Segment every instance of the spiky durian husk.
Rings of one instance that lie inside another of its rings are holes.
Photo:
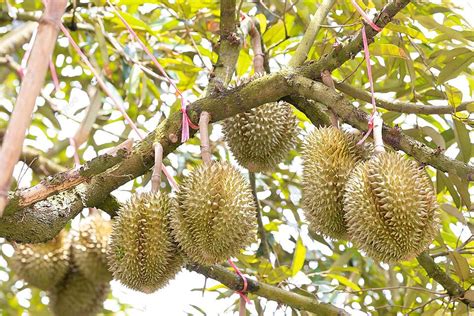
[[[50,293],[50,308],[54,315],[62,316],[66,315],[71,316],[82,316],[95,315],[101,311],[103,307],[103,303],[107,296],[110,289],[109,282],[94,282],[87,278],[74,267],[68,273],[62,282],[59,283]]]
[[[347,237],[346,225],[344,221],[343,200],[344,186],[351,171],[354,167],[363,157],[363,151],[357,146],[355,136],[332,127],[323,127],[315,130],[307,137],[303,151],[303,184],[302,188],[303,200],[303,206],[310,229],[334,239],[341,239]]]
[[[296,118],[292,111],[291,107],[288,103],[278,102],[268,103],[225,120],[223,124],[223,131],[225,139],[239,164],[245,167],[252,172],[260,172],[274,169],[286,156],[290,150],[294,147],[297,140],[298,129]]]
[[[344,203],[345,218],[348,226],[348,232],[352,241],[374,259],[386,262],[394,262],[413,258],[427,248],[437,234],[438,228],[436,196],[434,192],[432,184],[425,171],[417,165],[415,161],[406,159],[396,153],[386,152],[378,155],[356,167],[348,180],[345,190]]]
[[[232,256],[237,255],[242,248],[248,245],[255,239],[256,229],[256,210],[254,200],[248,183],[240,173],[231,165],[225,162],[217,162],[210,165],[202,165],[195,170],[185,180],[178,195],[178,206],[175,210],[172,218],[173,232],[182,250],[191,261],[208,265],[222,262]]]
[[[86,219],[80,226],[79,231],[75,232],[71,248],[74,262],[81,273],[87,278],[95,282],[102,281],[106,282],[111,280],[112,276],[108,268],[108,262],[107,255],[109,238],[112,230],[112,226],[111,222],[104,219],[99,215],[93,215]]]
[[[116,220],[113,224],[113,228],[109,253],[110,267],[113,277],[129,288],[146,293],[151,293],[165,286],[181,269],[183,262],[182,256],[171,235],[170,218],[170,210],[174,202],[166,193],[143,193],[135,196],[122,207]]]
[[[18,276],[30,284],[41,289],[46,290],[50,289],[63,279],[69,269],[70,253],[70,243],[64,231],[61,231],[56,237],[46,243],[32,244],[20,244],[16,246],[15,252],[11,260],[11,268]]]

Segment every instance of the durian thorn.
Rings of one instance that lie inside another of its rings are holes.
[[[151,179],[152,187],[152,192],[158,192],[160,187],[161,181],[161,170],[162,166],[163,148],[161,144],[159,143],[155,143],[154,146],[155,162]]]
[[[383,120],[381,116],[378,112],[375,112],[373,116],[373,130],[374,146],[374,150],[375,154],[381,153],[385,152],[385,149],[382,134]]]
[[[210,119],[210,115],[208,112],[204,111],[200,114],[199,126],[201,142],[201,154],[204,164],[209,165],[211,164],[211,155],[209,138],[208,127]]]

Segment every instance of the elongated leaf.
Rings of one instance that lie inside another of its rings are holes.
[[[469,265],[466,259],[462,255],[457,252],[454,251],[449,253],[449,256],[451,260],[457,276],[463,281],[465,281],[469,279],[470,275]]]
[[[389,57],[393,57],[406,59],[407,57],[404,51],[399,47],[395,45],[391,44],[382,44],[375,43],[369,46],[371,54],[378,56]]]
[[[296,244],[293,259],[291,268],[291,272],[293,276],[295,275],[303,268],[305,260],[306,254],[306,248],[303,243],[301,237],[297,240]]]
[[[438,76],[438,80],[437,81],[439,85],[447,81],[456,77],[469,66],[470,66],[474,59],[474,53],[470,53],[468,54],[464,54],[457,57],[446,65],[441,71]]]
[[[351,288],[352,290],[359,291],[361,290],[359,286],[350,280],[345,277],[341,275],[335,274],[330,273],[325,276],[331,279],[336,279],[340,284],[345,286]]]

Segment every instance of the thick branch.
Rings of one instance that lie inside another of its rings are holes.
[[[457,174],[460,177],[469,181],[474,181],[474,166],[466,164],[460,161],[449,158],[440,152],[425,145],[404,134],[398,129],[389,127],[384,124],[383,133],[384,142],[397,150],[401,150],[414,157],[419,161],[431,165],[437,169],[445,172]],[[325,104],[345,122],[361,130],[367,130],[368,114],[361,110],[353,107],[347,99],[342,95],[329,88],[321,83],[299,76],[294,76],[289,81],[291,85],[295,88],[295,92],[303,96],[320,102]]]
[[[394,101],[393,102],[380,99],[376,97],[376,102],[377,106],[385,109],[391,111],[403,113],[424,114],[453,114],[453,113],[466,110],[468,104],[474,103],[474,100],[464,102],[455,108],[450,105],[444,105],[440,106],[420,104],[415,103]],[[348,84],[344,83],[336,83],[335,85],[338,90],[357,99],[365,101],[371,103],[371,95],[365,91],[354,87]]]
[[[297,67],[303,64],[306,60],[309,52],[314,43],[316,37],[321,27],[321,25],[336,1],[334,0],[324,0],[319,6],[316,12],[312,18],[310,23],[307,29],[292,58],[289,63],[289,67]]]
[[[323,303],[319,302],[315,297],[304,296],[299,294],[281,289],[277,287],[256,281],[251,279],[247,279],[248,283],[248,292],[253,293],[259,296],[291,307],[295,309],[312,312],[318,315],[348,315],[348,313],[330,304]],[[243,287],[243,281],[239,276],[218,265],[210,266],[203,266],[190,264],[186,267],[190,270],[197,272],[220,282],[229,288],[235,291],[240,291]]]
[[[222,0],[220,7],[220,45],[218,51],[218,59],[211,76],[208,88],[208,91],[212,93],[217,86],[221,85],[224,87],[229,83],[233,75],[240,51],[241,41],[237,34],[236,19],[236,0]]]
[[[2,173],[0,176],[0,216],[2,216],[4,209],[8,202],[6,193],[10,185],[13,169],[19,159],[21,152],[26,130],[31,121],[31,115],[35,106],[36,98],[39,94],[44,82],[49,63],[54,49],[58,33],[58,29],[56,23],[60,20],[66,6],[66,0],[49,2],[45,9],[45,13],[40,21],[38,28],[37,36],[31,51],[31,56],[27,67],[27,71],[23,79],[18,97],[12,114],[9,123],[0,152],[0,166],[2,166]]]
[[[29,41],[31,37],[33,32],[37,27],[38,24],[34,22],[27,22],[18,27],[11,31],[0,39],[0,56],[4,57],[5,55],[9,55],[17,51],[21,46]]]
[[[425,251],[418,256],[417,260],[427,273],[429,277],[430,277],[439,283],[447,292],[452,298],[461,298],[465,291],[459,284],[452,279],[436,264],[431,256]],[[469,304],[470,302],[466,299],[461,299],[464,303]]]

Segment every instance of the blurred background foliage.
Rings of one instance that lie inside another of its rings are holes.
[[[260,201],[264,226],[271,252],[267,258],[256,244],[238,256],[238,266],[245,272],[267,283],[342,306],[347,306],[349,311],[384,315],[400,313],[434,315],[449,313],[465,316],[467,306],[450,301],[442,288],[429,278],[415,260],[388,265],[375,262],[361,253],[348,242],[332,241],[308,231],[300,205],[301,193],[301,141],[274,173],[257,174],[257,193]],[[474,31],[469,23],[469,5],[461,1],[442,0],[437,2],[413,1],[377,36],[370,48],[376,92],[381,98],[432,105],[449,105],[455,108],[471,98],[473,89]],[[137,138],[107,97],[98,88],[97,82],[64,36],[60,33],[53,59],[60,82],[60,90],[55,90],[51,76],[47,77],[25,144],[29,148],[39,149],[43,156],[66,168],[74,167],[69,137],[80,142],[79,153],[82,163],[102,153],[128,138]],[[64,19],[74,38],[112,89],[126,104],[128,113],[143,131],[149,132],[181,105],[174,90],[162,76],[105,2],[81,0],[68,5]],[[219,2],[207,0],[144,1],[132,0],[115,0],[123,16],[149,47],[190,102],[205,94],[212,65],[218,60],[215,51],[219,44]],[[441,223],[439,235],[431,246],[430,253],[444,270],[466,289],[473,283],[474,251],[473,187],[455,175],[441,172],[428,167],[439,196]],[[237,1],[242,11],[258,20],[272,72],[284,68],[295,49],[320,1],[308,0]],[[473,103],[454,115],[405,114],[382,110],[385,123],[400,126],[405,133],[453,158],[473,163]],[[46,294],[16,279],[7,264],[11,252],[7,243],[1,238],[0,271],[0,310],[3,315],[48,315]],[[316,60],[330,51],[335,44],[348,42],[362,26],[360,18],[349,0],[340,0],[332,9],[308,57]],[[29,36],[18,45],[0,55],[0,136],[7,123],[19,89],[20,78],[16,71],[28,46]],[[39,18],[42,8],[41,0],[1,0],[0,5],[0,42]],[[193,138],[164,160],[179,180],[200,162],[198,140]],[[369,86],[361,52],[332,73],[334,78],[367,92]],[[19,163],[15,172],[16,186],[27,187],[38,183],[48,172],[37,170],[25,163]],[[233,159],[222,138],[220,124],[214,124],[211,137],[214,159]],[[240,53],[235,79],[252,75],[252,53],[248,38]],[[151,175],[144,175],[114,192],[122,201],[131,192],[147,184]],[[366,0],[358,2],[372,15],[382,9],[387,1]],[[300,140],[314,127],[304,115],[295,109],[301,130]],[[265,302],[250,294],[254,312],[265,313]],[[223,286],[215,286],[207,289],[220,293],[219,297],[228,297],[234,293]],[[115,311],[104,309],[106,315],[130,308],[119,301]],[[277,311],[286,314],[304,314],[282,306]],[[354,105],[369,110],[369,104],[354,99]],[[206,313],[206,306],[193,306],[196,314]],[[237,310],[238,298],[229,310]]]

